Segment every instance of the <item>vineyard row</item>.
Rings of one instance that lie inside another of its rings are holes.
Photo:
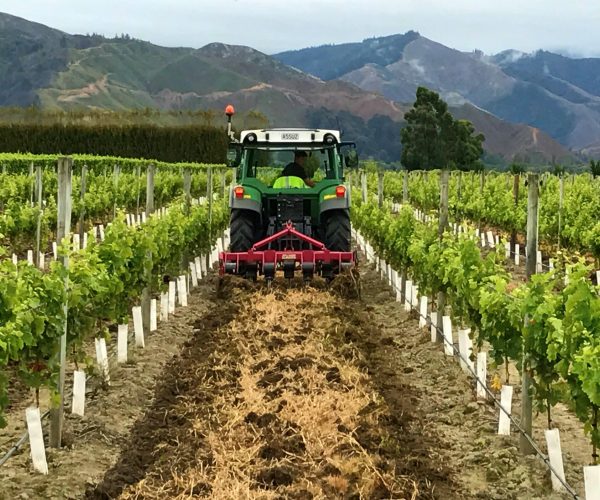
[[[419,281],[421,293],[431,296],[444,293],[449,316],[471,328],[477,349],[489,344],[491,358],[498,367],[511,361],[530,375],[532,382],[532,394],[536,409],[548,413],[548,424],[551,428],[551,409],[560,399],[559,382],[565,382],[576,414],[583,423],[592,443],[594,459],[600,438],[597,428],[600,402],[600,344],[599,340],[600,312],[600,299],[597,288],[587,278],[590,269],[582,263],[570,266],[569,283],[565,286],[557,272],[534,275],[528,283],[516,284],[505,268],[503,251],[491,251],[484,257],[473,234],[447,235],[440,240],[437,227],[417,220],[412,208],[406,207],[396,215],[369,202],[354,208],[354,224],[372,243],[377,253],[395,268],[401,270],[403,297],[407,280]]]
[[[25,262],[13,263],[12,259],[0,260],[0,287],[2,299],[0,306],[0,411],[6,406],[9,378],[19,377],[26,385],[36,388],[46,385],[56,392],[58,375],[66,360],[61,360],[61,353],[68,352],[70,360],[77,363],[85,362],[83,345],[94,337],[107,337],[110,325],[122,323],[133,305],[140,305],[140,297],[145,296],[149,306],[151,297],[158,298],[160,293],[164,292],[170,277],[180,276],[182,269],[187,270],[189,260],[195,255],[209,255],[213,242],[213,238],[228,224],[228,212],[223,202],[194,205],[183,198],[174,200],[167,211],[161,210],[163,216],[153,215],[150,208],[145,224],[127,225],[124,217],[119,214],[104,231],[104,240],[100,242],[88,237],[88,245],[81,249],[70,247],[64,239],[58,246],[58,260],[51,262],[48,270],[43,271]],[[58,195],[57,219],[66,237],[69,233]],[[66,332],[66,349],[59,349],[61,338]],[[60,196],[61,186],[59,181],[58,190]]]
[[[598,260],[600,255],[600,180],[588,174],[569,176],[558,176],[550,174],[542,174],[540,184],[539,213],[539,238],[542,249],[547,253],[553,253],[562,248],[585,253]],[[478,225],[480,229],[495,228],[509,236],[513,251],[515,243],[522,242],[526,231],[527,217],[527,184],[525,175],[493,172],[476,173],[464,172],[451,172],[449,183],[449,214],[457,222],[470,221]],[[388,172],[378,174],[374,171],[367,175],[367,188],[371,194],[377,194],[379,184],[383,187],[383,196],[396,202],[409,203],[427,213],[438,210],[439,204],[440,171]],[[357,186],[360,181],[355,173],[350,173],[350,182]]]

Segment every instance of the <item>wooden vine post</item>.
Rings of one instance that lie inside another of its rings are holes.
[[[344,175],[343,180],[345,187],[346,185],[348,199],[351,204],[352,188],[352,184],[353,178],[351,170],[346,172],[344,172]]]
[[[43,185],[42,177],[43,171],[41,166],[35,166],[35,202],[38,208],[37,224],[36,231],[36,250],[34,256],[34,260],[35,266],[39,268],[40,264],[41,236],[41,229],[43,213],[43,206],[42,193]]]
[[[409,201],[409,172],[406,168],[403,172],[403,186],[402,205],[405,206]],[[401,299],[405,301],[406,295],[406,291],[407,271],[406,266],[403,266],[401,270],[400,283],[400,289]]]
[[[206,194],[208,207],[208,240],[212,250],[212,214],[213,190],[212,167],[208,165],[207,172],[207,190]],[[210,269],[212,265],[210,253],[212,252],[207,252],[206,257],[207,269]]]
[[[441,242],[447,229],[448,225],[449,188],[449,170],[443,169],[440,176],[440,195],[439,220],[438,235]],[[445,292],[439,292],[437,298],[437,308],[438,312],[437,317],[437,342],[443,342],[443,319],[446,301],[446,296]]]
[[[136,217],[140,217],[140,204],[141,182],[141,165],[138,164],[136,168],[136,179],[137,189],[136,210]]]
[[[54,399],[50,412],[50,446],[57,448],[61,447],[64,412],[64,397],[67,341],[67,327],[68,305],[66,299],[63,305],[63,320],[62,334],[59,341],[59,378],[57,390],[58,398]],[[64,239],[70,237],[71,218],[72,170],[73,160],[67,157],[62,157],[58,161],[57,232],[57,244],[62,243]],[[68,270],[69,266],[69,253],[59,256],[64,267]],[[64,282],[65,290],[68,289],[68,274]]]
[[[480,196],[483,200],[484,197],[485,183],[485,170],[482,170],[480,174]],[[478,223],[478,227],[480,232],[482,231],[483,227],[481,218],[481,214]]]
[[[562,220],[563,209],[564,195],[564,175],[559,175],[559,202],[558,225],[558,250],[562,249],[561,248],[561,242]]]
[[[185,215],[189,217],[191,210],[191,203],[192,199],[191,192],[191,185],[192,181],[191,170],[189,167],[183,168],[183,187],[185,200],[184,211]],[[186,270],[190,259],[190,255],[187,248],[182,252],[182,256],[180,264],[181,269]]]
[[[3,212],[4,212],[4,199],[0,199],[0,211]],[[6,173],[6,165],[4,164],[2,164],[2,174],[5,175]]]
[[[226,175],[226,170],[222,169],[220,173],[221,177],[220,197],[223,198],[225,197],[226,188],[227,184]]]
[[[514,203],[515,207],[518,207],[519,194],[520,180],[520,173],[515,173],[513,177],[513,193]],[[510,243],[511,252],[515,252],[516,248],[517,233],[516,228],[512,228]]]
[[[537,265],[538,231],[539,195],[539,174],[531,172],[528,176],[528,206],[527,229],[527,247],[526,270],[527,278],[530,279],[532,275],[536,273]],[[522,369],[522,396],[521,425],[524,431],[530,436],[532,435],[532,408],[531,381],[529,361],[523,352]],[[520,435],[520,449],[523,454],[528,455],[533,454],[534,450],[529,441],[524,435]],[[525,321],[529,321],[526,316]]]
[[[113,219],[117,218],[116,217],[117,206],[118,198],[118,193],[119,179],[120,169],[119,165],[115,164],[113,170],[113,183],[114,197],[113,202],[114,200],[113,213]]]
[[[80,196],[81,208],[80,215],[78,224],[79,226],[79,230],[80,248],[84,248],[85,224],[85,205],[86,183],[87,169],[87,165],[84,164],[82,167],[81,174]]]
[[[142,322],[144,330],[149,330],[151,323],[151,297],[152,261],[152,252],[148,251],[146,256],[145,275],[146,286],[142,291],[142,298],[141,302],[142,312]],[[147,168],[147,173],[146,204],[145,210],[147,219],[154,213],[154,187],[155,165],[150,163]]]
[[[368,189],[367,182],[367,175],[366,171],[363,171],[361,177],[361,183],[362,201],[363,203],[367,203],[368,199],[368,192],[367,187]]]
[[[146,203],[145,212],[147,217],[154,213],[155,209],[154,196],[154,188],[155,166],[153,163],[150,163],[147,168],[147,180],[146,199]]]
[[[191,170],[188,166],[188,168],[184,168],[183,175],[183,187],[185,198],[185,211],[186,215],[189,215],[191,204]]]
[[[34,172],[34,163],[32,162],[31,161],[29,169],[30,185],[30,206],[33,207],[34,205],[34,190],[35,192],[34,182],[30,181],[33,180]]]
[[[383,170],[379,170],[378,173],[378,204],[379,208],[383,208],[384,198],[384,174]]]

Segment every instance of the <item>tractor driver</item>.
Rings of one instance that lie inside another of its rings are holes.
[[[311,187],[315,187],[315,182],[307,176],[304,165],[308,156],[305,151],[295,151],[294,156],[294,161],[288,164],[283,170],[281,176],[284,177],[289,176],[293,176],[298,177],[304,180],[305,184]]]

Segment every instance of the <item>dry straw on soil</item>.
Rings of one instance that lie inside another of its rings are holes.
[[[362,498],[416,498],[416,485],[410,478],[396,476],[394,459],[380,454],[381,449],[390,449],[389,437],[379,423],[386,413],[386,405],[375,392],[367,375],[359,369],[358,354],[343,343],[349,306],[341,306],[339,298],[326,291],[310,289],[275,290],[257,291],[241,296],[240,314],[218,333],[223,341],[207,362],[201,362],[194,376],[195,385],[178,396],[177,404],[170,409],[169,421],[178,421],[167,439],[155,445],[156,461],[144,479],[129,487],[121,494],[123,499],[146,498],[150,499],[202,497],[220,499],[245,498],[339,498],[355,496]],[[208,392],[214,395],[210,408],[203,407],[198,394]]]

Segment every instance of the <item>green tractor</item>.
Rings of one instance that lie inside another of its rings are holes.
[[[239,142],[232,137],[228,154],[228,164],[236,169],[236,181],[230,192],[230,248],[220,255],[220,273],[237,274],[253,279],[263,274],[267,280],[273,279],[280,269],[286,278],[291,278],[299,270],[307,281],[315,274],[328,278],[355,264],[356,256],[351,247],[350,193],[344,184],[343,168],[357,168],[358,160],[355,144],[341,141],[340,133],[335,130],[297,129],[242,130]]]

